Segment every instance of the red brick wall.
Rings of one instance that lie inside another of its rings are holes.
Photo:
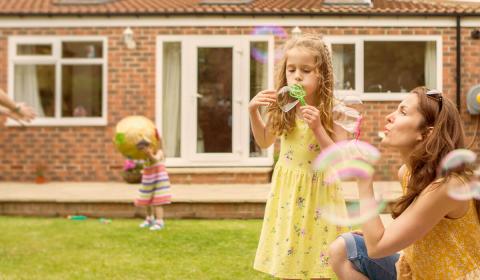
[[[135,50],[126,49],[122,39],[123,28],[78,28],[0,29],[0,88],[7,89],[7,37],[13,35],[97,35],[108,36],[108,127],[0,127],[0,181],[21,181],[34,180],[35,166],[40,163],[48,164],[46,175],[49,180],[60,181],[96,181],[121,180],[119,174],[122,164],[122,157],[115,151],[111,141],[115,124],[124,116],[135,114],[143,114],[150,118],[154,119],[156,36],[164,34],[193,34],[198,35],[221,34],[251,34],[252,27],[202,27],[164,28],[154,27],[150,28],[133,28],[137,45]],[[448,97],[455,101],[455,28],[313,28],[300,26],[304,33],[318,33],[329,35],[443,35],[443,88]],[[474,118],[466,113],[465,98],[466,93],[471,86],[480,83],[480,41],[470,39],[470,29],[463,29],[462,36],[463,50],[462,85],[462,115],[466,128],[468,143],[472,142],[476,123],[479,117]],[[377,133],[384,125],[383,117],[396,107],[397,102],[367,102],[364,126],[362,138],[376,146],[379,142]],[[386,180],[394,179],[396,170],[400,164],[398,155],[385,151],[377,170],[377,179]],[[480,144],[477,140],[472,147],[479,154]],[[280,38],[276,43],[281,44]]]

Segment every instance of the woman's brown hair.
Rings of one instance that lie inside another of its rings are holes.
[[[293,38],[286,42],[284,49],[284,56],[279,63],[276,74],[276,87],[277,91],[287,85],[286,73],[287,59],[287,52],[294,48],[300,48],[310,53],[315,58],[315,70],[319,76],[319,83],[315,92],[315,104],[308,104],[316,107],[320,112],[321,123],[331,138],[333,135],[333,120],[332,113],[334,96],[333,95],[333,72],[332,63],[329,51],[325,44],[319,36],[306,34],[297,38]],[[273,104],[267,108],[270,130],[278,136],[291,132],[295,125],[295,109],[288,112],[283,112],[280,107],[294,100],[286,94],[279,98],[279,104]]]
[[[417,145],[410,154],[407,164],[410,169],[409,171],[410,177],[407,184],[406,194],[399,199],[394,206],[391,214],[395,218],[405,211],[408,207],[424,189],[437,179],[437,169],[442,159],[452,150],[464,148],[464,131],[460,116],[454,104],[447,98],[439,94],[426,94],[431,92],[427,87],[417,87],[410,92],[418,96],[418,111],[423,116],[423,120],[420,124],[419,130],[425,131],[424,140]],[[457,174],[467,176],[468,169],[456,170]],[[478,216],[480,219],[480,201],[475,201]],[[433,128],[433,130],[427,134],[428,128]]]

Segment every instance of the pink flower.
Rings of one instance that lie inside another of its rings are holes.
[[[135,168],[136,164],[133,160],[125,160],[124,165],[124,171],[127,171]]]

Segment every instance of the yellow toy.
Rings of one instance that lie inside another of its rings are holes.
[[[113,141],[117,149],[121,154],[130,159],[146,159],[146,154],[140,150],[147,146],[152,146],[154,151],[158,150],[160,137],[154,123],[144,116],[129,116],[124,118],[117,124]]]

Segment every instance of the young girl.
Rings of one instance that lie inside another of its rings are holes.
[[[340,212],[345,213],[345,203],[337,185],[323,185],[323,173],[313,172],[311,164],[320,151],[337,141],[340,129],[334,126],[332,115],[333,99],[333,80],[331,59],[327,48],[319,37],[308,35],[302,37],[288,41],[285,48],[285,55],[279,67],[277,75],[277,89],[296,84],[302,85],[306,92],[305,100],[308,105],[297,107],[285,113],[281,108],[286,102],[285,96],[277,102],[277,90],[265,90],[258,93],[250,102],[249,109],[252,130],[257,143],[261,148],[266,148],[273,144],[277,136],[281,136],[281,146],[279,158],[272,177],[272,188],[267,202],[263,226],[253,268],[280,278],[296,279],[315,278],[324,278],[335,276],[328,266],[327,247],[344,229],[327,223],[321,217],[321,207],[327,200],[336,202]],[[260,106],[267,106],[268,122],[264,123],[258,110]]]
[[[418,87],[412,91],[411,95],[401,102],[396,111],[387,116],[383,144],[398,151],[403,158],[404,164],[400,169],[398,174],[404,189],[404,195],[399,200],[393,210],[395,220],[386,229],[378,216],[362,225],[363,234],[344,234],[332,244],[330,250],[331,264],[340,279],[480,279],[480,225],[479,221],[480,207],[479,201],[461,201],[450,198],[447,191],[449,185],[462,185],[471,174],[468,170],[459,170],[438,179],[436,172],[441,161],[450,151],[464,147],[464,135],[460,116],[453,103],[436,91],[431,91],[424,87]],[[360,199],[372,199],[373,193],[371,181],[360,181],[359,186]],[[402,257],[395,253],[402,250]]]
[[[139,190],[139,196],[135,202],[135,206],[144,206],[146,211],[146,219],[139,226],[142,228],[149,228],[153,231],[163,229],[165,225],[163,218],[164,214],[162,205],[171,204],[170,184],[167,172],[163,163],[164,155],[161,145],[162,141],[159,139],[160,147],[156,152],[147,142],[143,145],[138,145],[139,149],[144,151],[147,156],[147,158],[142,176],[142,184]]]

